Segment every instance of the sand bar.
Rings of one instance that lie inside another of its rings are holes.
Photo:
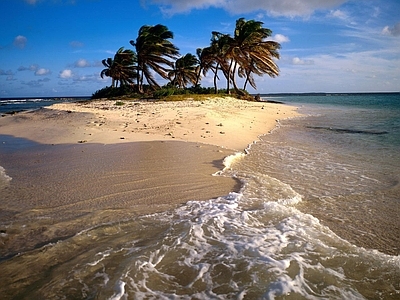
[[[35,248],[52,241],[69,237],[82,230],[108,222],[122,221],[139,215],[165,211],[191,200],[204,200],[226,195],[230,192],[239,190],[240,184],[236,179],[212,175],[223,168],[223,158],[244,149],[260,135],[266,133],[276,127],[276,119],[296,116],[295,107],[276,104],[251,102],[227,98],[201,101],[158,102],[144,101],[127,101],[122,105],[116,105],[116,101],[96,101],[85,103],[73,103],[59,104],[40,110],[9,115],[0,118],[0,164],[12,179],[7,187],[1,190],[0,217],[0,258]]]
[[[48,108],[33,112],[22,113],[9,117],[0,118],[0,133],[29,139],[44,144],[76,143],[81,142],[110,144],[124,142],[166,140],[177,140],[203,143],[235,150],[242,151],[259,136],[267,133],[276,126],[277,120],[298,115],[294,107],[272,103],[252,102],[240,100],[229,97],[197,101],[190,100],[170,102],[101,100],[84,103],[72,103],[56,104]]]

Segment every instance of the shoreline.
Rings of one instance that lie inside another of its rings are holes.
[[[39,247],[44,244],[71,236],[89,227],[97,226],[106,222],[115,222],[142,215],[170,210],[191,200],[207,200],[239,191],[241,185],[236,178],[211,175],[223,169],[223,158],[245,149],[261,135],[266,134],[277,126],[277,117],[293,117],[298,115],[294,106],[220,98],[207,101],[153,102],[133,101],[123,105],[116,105],[117,101],[96,101],[85,103],[62,103],[34,111],[21,113],[0,118],[1,142],[4,147],[0,151],[0,166],[4,167],[6,175],[12,178],[7,187],[1,191],[4,199],[0,208],[2,222],[0,226],[2,244],[0,256],[4,258]]]
[[[296,107],[284,104],[265,102],[253,102],[236,99],[232,97],[221,97],[203,100],[165,101],[121,100],[94,100],[86,102],[79,102],[59,103],[39,110],[21,112],[14,115],[6,115],[0,119],[0,127],[2,134],[28,139],[43,144],[96,143],[106,144],[141,141],[178,140],[208,144],[237,151],[243,151],[248,145],[257,140],[260,136],[268,133],[275,128],[278,120],[298,116]]]

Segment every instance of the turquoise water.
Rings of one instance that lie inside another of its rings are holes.
[[[306,117],[281,122],[281,128],[271,135],[265,137],[259,147],[263,157],[268,163],[268,173],[288,183],[303,195],[302,209],[310,211],[337,233],[356,244],[381,250],[392,248],[391,253],[399,255],[400,249],[400,229],[397,221],[400,207],[400,193],[399,189],[400,171],[400,94],[361,94],[359,95],[313,96],[296,96],[281,98],[282,101],[296,105]]]
[[[312,115],[323,114],[320,119],[314,118],[315,126],[323,128],[342,129],[343,133],[364,134],[363,137],[371,142],[392,147],[400,145],[400,93],[392,94],[358,94],[322,96],[287,96],[279,99],[289,104],[293,104],[301,106],[306,104],[308,109],[304,110],[299,110]],[[355,138],[359,138],[362,136],[356,135]]]
[[[7,290],[21,299],[304,299],[400,299],[400,232],[398,219],[400,206],[399,95],[341,95],[337,96],[289,96],[273,99],[299,106],[303,117],[281,121],[278,128],[247,149],[247,154],[240,153],[225,159],[225,169],[219,175],[237,177],[243,184],[241,191],[206,201],[192,201],[172,211],[89,228],[70,238],[15,257],[2,263],[1,268],[7,279],[22,276],[23,280],[14,283]]]

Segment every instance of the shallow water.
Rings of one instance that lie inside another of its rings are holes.
[[[301,109],[308,117],[281,122],[281,128],[271,135],[267,135],[254,151],[253,168],[260,168],[266,173],[288,184],[302,195],[302,201],[297,208],[314,216],[343,238],[359,246],[375,249],[394,255],[400,255],[400,227],[398,220],[400,209],[400,95],[359,95],[355,96],[315,97],[314,102]]]
[[[243,184],[241,191],[205,201],[191,201],[174,210],[105,224],[84,230],[72,237],[20,255],[2,262],[2,296],[18,299],[42,298],[47,299],[396,299],[400,298],[399,213],[399,151],[396,137],[399,119],[393,107],[379,114],[364,106],[343,107],[342,103],[307,106],[302,110],[308,117],[282,121],[279,129],[264,137],[250,148],[247,155],[237,154],[225,159],[225,170],[218,175],[238,178]],[[371,120],[363,116],[375,116]]]

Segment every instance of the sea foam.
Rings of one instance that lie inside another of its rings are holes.
[[[13,179],[11,177],[7,175],[4,168],[0,166],[0,189],[5,187],[8,186],[9,182]]]

